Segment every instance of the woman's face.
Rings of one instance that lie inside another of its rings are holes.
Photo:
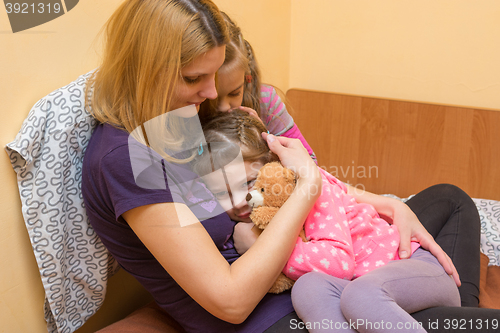
[[[215,74],[224,61],[225,53],[225,46],[215,47],[203,54],[197,57],[190,63],[181,69],[181,74],[173,91],[170,110],[174,110],[183,107],[194,104],[198,110],[201,103],[207,99],[214,99],[218,96],[215,86]]]
[[[236,108],[242,105],[243,96],[244,90],[244,82],[245,72],[242,68],[232,69],[227,69],[223,67],[219,70],[218,77],[218,87],[217,92],[218,96],[217,101],[217,110],[219,111],[226,112],[231,109]]]

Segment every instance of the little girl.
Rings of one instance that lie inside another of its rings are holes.
[[[460,306],[460,297],[456,285],[433,255],[416,244],[412,247],[413,253],[410,259],[400,261],[398,255],[399,235],[396,228],[379,217],[375,207],[365,202],[358,202],[363,196],[350,196],[351,189],[320,168],[323,181],[322,193],[305,222],[305,233],[308,243],[299,238],[283,273],[293,279],[299,278],[292,292],[292,299],[297,313],[308,331],[323,330],[354,332],[383,332],[393,329],[410,332],[426,332],[408,313],[436,306]],[[221,202],[223,207],[229,207],[228,212],[231,218],[238,221],[248,221],[251,209],[242,197],[252,186],[260,167],[269,161],[276,160],[276,156],[271,153],[261,135],[266,129],[258,120],[241,111],[219,114],[204,125],[204,132],[207,143],[217,143],[194,163],[194,168],[200,175],[213,174],[219,169],[235,161],[236,150],[240,149],[246,172],[246,177],[232,167],[228,168],[229,181],[216,182],[214,178],[205,178],[208,187],[220,201],[231,203],[232,207]],[[390,198],[380,197],[378,207],[386,207],[405,204]]]
[[[226,112],[237,108],[241,109],[262,120],[270,134],[299,139],[316,163],[316,157],[313,151],[301,133],[275,88],[269,85],[261,84],[260,72],[253,49],[249,43],[244,39],[240,29],[226,14],[222,13],[230,34],[230,42],[226,45],[225,60],[218,72],[217,87],[218,99],[205,101],[200,108],[200,117],[202,122],[216,112]]]

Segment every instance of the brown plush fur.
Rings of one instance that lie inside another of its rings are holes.
[[[265,229],[279,209],[289,197],[295,188],[296,182],[296,178],[294,172],[284,167],[278,162],[271,162],[264,165],[259,172],[254,187],[247,197],[250,205],[254,207],[250,217],[253,223],[260,229]],[[271,293],[280,293],[291,288],[295,282],[281,273],[269,291]],[[303,233],[301,235],[304,239]]]

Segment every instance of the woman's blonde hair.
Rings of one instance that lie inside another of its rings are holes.
[[[126,0],[116,11],[108,21],[105,27],[106,44],[102,64],[91,78],[87,87],[87,107],[94,117],[102,123],[107,123],[130,132],[152,119],[170,110],[170,96],[180,76],[180,70],[200,55],[215,47],[225,45],[228,40],[227,27],[216,5],[211,0]]]

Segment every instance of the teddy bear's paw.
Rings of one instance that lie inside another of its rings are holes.
[[[269,293],[271,293],[278,294],[287,290],[291,289],[295,281],[287,277],[282,273],[280,273],[280,274],[275,282],[269,291]]]
[[[250,218],[255,225],[261,229],[263,229],[267,226],[279,209],[280,208],[274,207],[258,207],[260,208],[253,209],[252,214],[251,212]]]

